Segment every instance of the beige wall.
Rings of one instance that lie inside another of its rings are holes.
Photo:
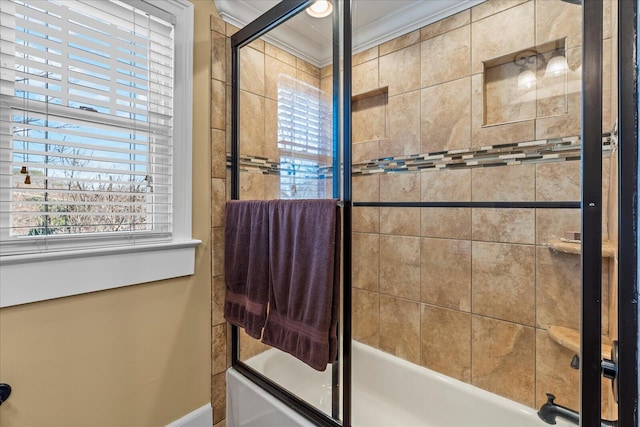
[[[209,42],[209,14],[216,13],[212,0],[194,1],[196,21],[195,27],[193,162],[193,237],[203,242],[196,250],[195,275],[188,277],[7,308],[0,310],[0,381],[12,384],[13,394],[0,410],[0,424],[4,427],[69,426],[159,426],[164,425],[210,402],[210,286],[211,282],[210,233],[210,172],[209,93],[198,89],[208,86],[211,53]]]

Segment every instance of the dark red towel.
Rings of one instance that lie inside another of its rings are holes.
[[[269,201],[228,201],[226,205],[225,252],[224,262],[226,290],[224,309],[224,316],[231,323],[244,328],[247,333],[256,339],[260,339],[265,321],[269,290]]]
[[[339,295],[340,219],[336,200],[277,200],[270,203],[269,249],[270,257],[270,284],[269,311],[262,338],[263,342],[293,355],[315,369],[321,371],[326,369],[327,364],[336,360],[338,351],[337,326],[339,311]]]

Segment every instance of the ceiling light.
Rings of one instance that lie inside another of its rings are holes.
[[[311,16],[316,18],[320,18],[325,17],[331,14],[333,8],[331,2],[327,0],[315,0],[305,11]]]

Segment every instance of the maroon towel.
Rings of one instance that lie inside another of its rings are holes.
[[[224,309],[224,316],[231,323],[244,328],[247,333],[254,338],[259,339],[266,319],[266,309],[269,292],[269,261],[268,257],[269,245],[269,205],[267,201],[228,201],[226,205],[225,254],[224,260],[226,291]]]
[[[338,351],[337,326],[339,311],[339,253],[340,226],[339,213],[336,200],[277,200],[270,203],[269,229],[270,275],[271,292],[269,299],[269,311],[262,338],[263,342],[293,355],[315,369],[321,371],[326,369],[327,364],[336,360]]]

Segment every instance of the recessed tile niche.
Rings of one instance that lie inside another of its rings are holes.
[[[354,95],[352,99],[353,131],[353,142],[358,143],[384,139],[388,137],[386,124],[388,115],[387,107],[388,105],[388,88],[384,87],[360,94]]]
[[[573,70],[565,64],[572,62],[565,48],[565,38],[554,41],[513,53],[484,62],[484,117],[483,126],[488,126],[567,114],[568,108],[568,97],[571,91],[580,90],[580,70],[579,65]]]

